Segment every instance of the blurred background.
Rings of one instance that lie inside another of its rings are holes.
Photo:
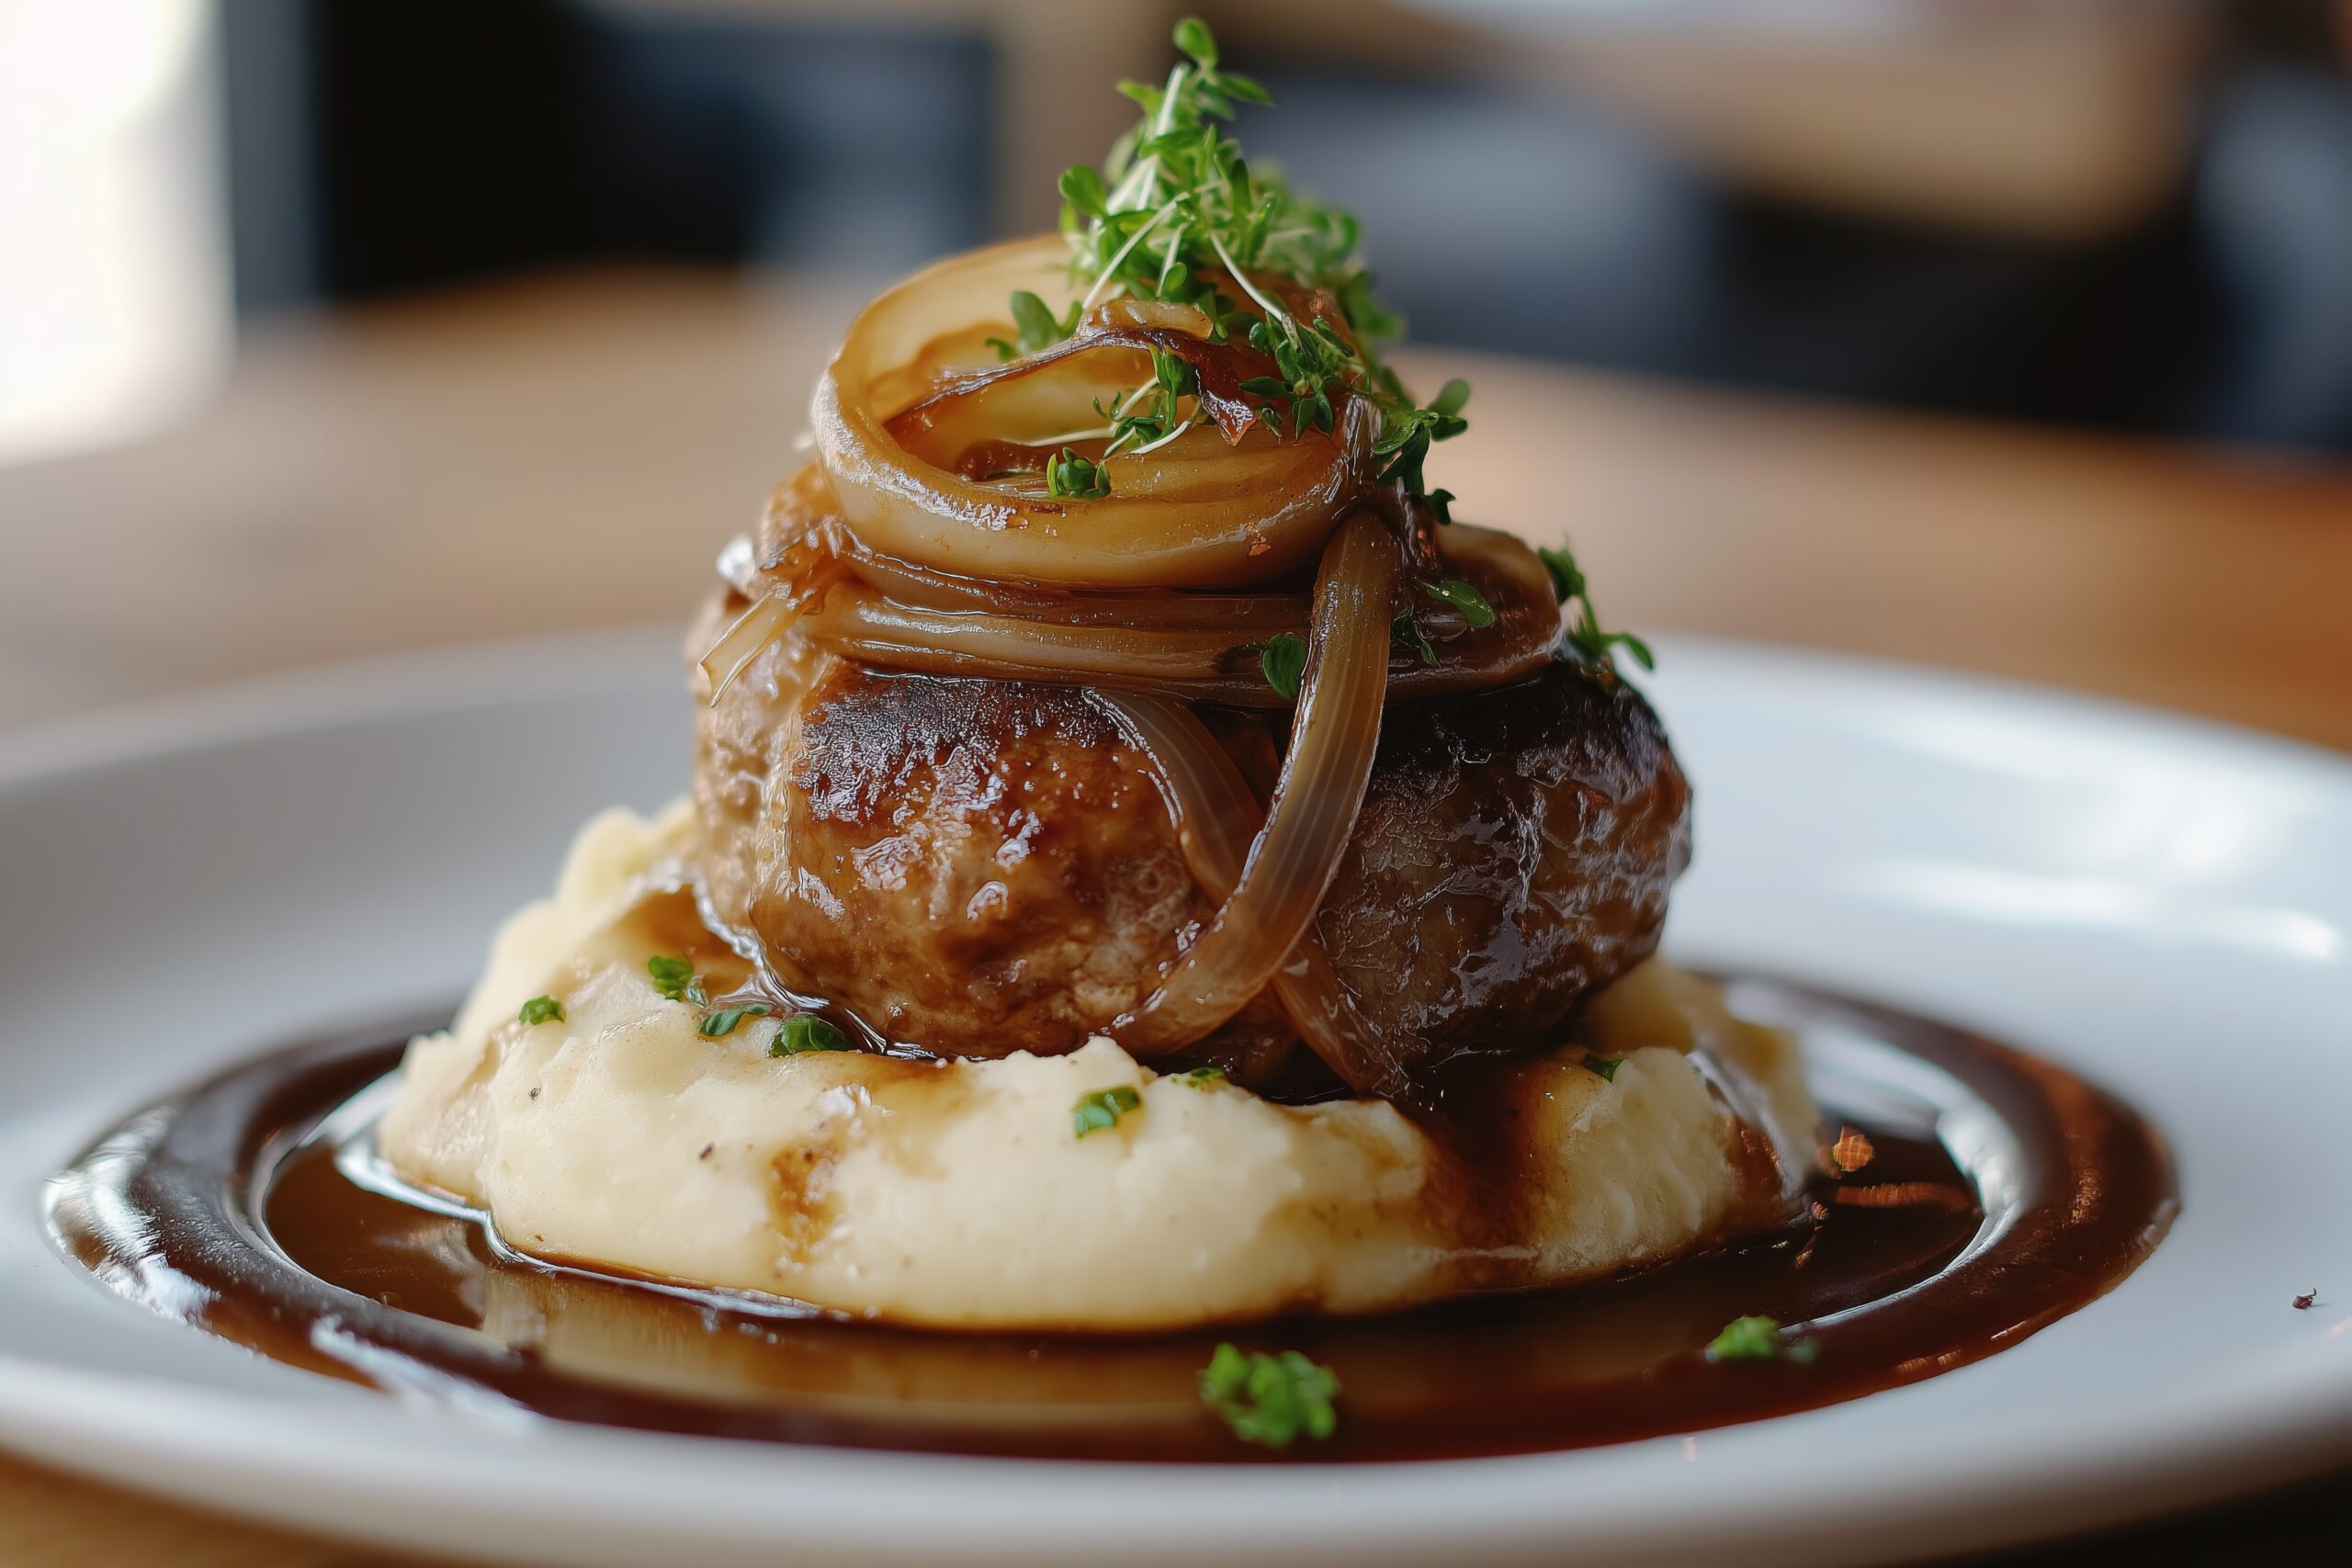
[[[809,378],[849,310],[879,282],[931,256],[1050,222],[1059,169],[1099,157],[1131,109],[1111,84],[1165,72],[1171,17],[1197,9],[1281,107],[1244,112],[1244,144],[1364,217],[1373,265],[1423,348],[1416,375],[1475,368],[1476,425],[1457,459],[1488,468],[1474,514],[1577,532],[1638,621],[1828,643],[2092,684],[2329,736],[2352,735],[2316,705],[2209,694],[2221,641],[2308,663],[2346,655],[2340,633],[2303,626],[2278,598],[2339,572],[2352,496],[2327,476],[2352,448],[2352,0],[0,0],[0,723],[225,675],[452,637],[684,614],[719,541],[790,465]],[[2244,554],[2242,603],[2214,562],[2215,528]],[[2043,647],[1984,635],[1987,612],[2041,627]],[[2148,607],[2177,603],[2203,624],[2201,649]],[[2054,569],[2046,598],[1985,604]],[[1925,514],[1975,483],[1974,512]],[[1982,573],[1933,604],[1911,591]]]
[[[2046,422],[2345,451],[2352,437],[2352,4],[2277,0],[1285,0],[1195,6],[1284,107],[1249,117],[1246,144],[1365,217],[1379,273],[1421,339],[1713,382]],[[1057,171],[1099,153],[1125,111],[1111,82],[1160,72],[1173,7],[1141,0],[0,0],[0,455],[26,456],[149,423],[201,393],[244,325],[276,312],[426,290],[497,275],[626,261],[892,274],[930,256],[1049,221]]]

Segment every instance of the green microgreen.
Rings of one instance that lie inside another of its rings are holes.
[[[1246,1353],[1229,1342],[1219,1344],[1198,1378],[1201,1399],[1242,1440],[1278,1450],[1288,1448],[1302,1436],[1319,1441],[1329,1438],[1337,1427],[1335,1403],[1341,1390],[1335,1373],[1299,1352],[1287,1349],[1277,1354]]]
[[[1418,657],[1425,666],[1436,666],[1439,661],[1438,655],[1418,620],[1409,609],[1398,613],[1392,620],[1392,641]]]
[[[549,996],[541,995],[529,999],[521,1004],[517,1018],[522,1024],[534,1026],[549,1021],[563,1021],[566,1015],[562,1003]]]
[[[1123,1116],[1137,1110],[1142,1102],[1138,1090],[1131,1086],[1121,1085],[1086,1094],[1078,1100],[1073,1108],[1074,1136],[1081,1138],[1092,1133],[1114,1127]]]
[[[764,1004],[746,1003],[712,1011],[700,1021],[697,1032],[706,1038],[717,1039],[728,1037],[746,1020],[767,1016],[772,1010]]]
[[[1566,546],[1538,547],[1537,551],[1551,578],[1556,600],[1564,608],[1575,601],[1577,606],[1563,643],[1586,667],[1615,675],[1614,649],[1622,647],[1645,670],[1655,670],[1655,660],[1646,643],[1630,632],[1603,632],[1598,619],[1586,578],[1570,549]]]
[[[1589,1070],[1605,1080],[1612,1083],[1619,1068],[1623,1064],[1623,1058],[1605,1058],[1588,1055],[1583,1060],[1583,1065]]]
[[[781,1057],[818,1052],[845,1052],[853,1049],[852,1043],[840,1029],[823,1019],[809,1014],[797,1014],[782,1019],[776,1037],[770,1044],[768,1053],[771,1056]]]
[[[1261,664],[1263,674],[1270,686],[1287,700],[1296,701],[1307,660],[1307,646],[1304,638],[1294,633],[1279,633],[1265,641],[1261,655]]]
[[[1377,477],[1384,481],[1397,480],[1414,493],[1428,493],[1422,469],[1431,444],[1460,434],[1468,425],[1461,412],[1471,391],[1465,380],[1449,379],[1428,405],[1415,406],[1401,398],[1399,407],[1382,407],[1383,424],[1374,445],[1374,455],[1387,459]],[[1442,519],[1451,521],[1446,506],[1453,497],[1444,491],[1444,501],[1435,507]]]
[[[1015,328],[1015,337],[1012,341],[993,337],[986,340],[998,350],[1001,358],[1008,361],[1027,354],[1038,352],[1070,335],[1077,328],[1080,311],[1075,302],[1063,316],[1057,317],[1040,296],[1030,290],[1017,290],[1011,295],[1010,307]]]
[[[688,1002],[697,1007],[707,1005],[707,997],[704,983],[690,960],[684,957],[656,955],[649,958],[647,967],[656,991],[667,999]]]
[[[1139,107],[1142,118],[1115,141],[1102,168],[1076,164],[1060,175],[1061,229],[1071,245],[1073,275],[1084,287],[1068,315],[1057,317],[1035,295],[1012,297],[1015,339],[994,341],[1002,354],[1033,353],[1073,333],[1086,308],[1116,297],[1195,306],[1208,316],[1217,343],[1238,332],[1274,362],[1279,374],[1250,378],[1243,389],[1261,399],[1260,420],[1287,438],[1335,430],[1338,402],[1349,395],[1365,398],[1380,419],[1375,450],[1385,460],[1381,476],[1422,492],[1421,466],[1430,443],[1461,433],[1467,385],[1452,380],[1429,405],[1416,405],[1378,354],[1403,324],[1374,295],[1372,277],[1356,254],[1362,231],[1355,217],[1291,189],[1272,169],[1250,166],[1226,129],[1238,105],[1272,103],[1260,83],[1223,66],[1214,35],[1201,19],[1185,17],[1171,31],[1181,59],[1162,83],[1123,82],[1118,89]],[[1155,363],[1155,380],[1108,410],[1114,451],[1170,440],[1204,417],[1197,400],[1166,387],[1163,367]],[[1432,501],[1437,516],[1449,519],[1442,501]],[[1147,415],[1128,405],[1150,402]]]
[[[1769,1315],[1744,1316],[1728,1324],[1703,1351],[1709,1361],[1783,1359],[1805,1366],[1815,1360],[1818,1347],[1809,1340],[1790,1340],[1783,1336],[1780,1324]]]
[[[1064,446],[1057,456],[1048,458],[1046,470],[1048,493],[1054,497],[1078,499],[1097,499],[1109,495],[1111,488],[1109,475],[1102,466],[1079,456],[1071,447]]]
[[[1474,628],[1485,628],[1493,626],[1498,616],[1485,595],[1474,585],[1461,579],[1446,579],[1435,583],[1424,583],[1423,588],[1430,596],[1452,605],[1460,612],[1467,625]]]

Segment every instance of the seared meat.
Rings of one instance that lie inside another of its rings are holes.
[[[1522,1050],[1558,1041],[1558,1026],[1578,1000],[1652,953],[1665,916],[1669,886],[1690,861],[1690,792],[1652,709],[1631,687],[1555,661],[1531,681],[1467,696],[1396,705],[1388,712],[1363,808],[1316,924],[1340,979],[1396,1054],[1417,1069],[1462,1052]]]
[[[699,719],[695,792],[704,831],[701,874],[715,913],[762,942],[782,979],[845,1006],[887,1037],[956,1056],[1068,1052],[1141,999],[1214,911],[1192,881],[1149,762],[1081,691],[1045,685],[875,673],[838,660],[795,665],[790,639],[771,649]],[[1653,951],[1670,884],[1688,861],[1688,792],[1654,716],[1636,693],[1562,662],[1511,688],[1391,707],[1363,813],[1317,924],[1343,983],[1408,1061],[1548,1043],[1577,1000]],[[1265,1069],[1289,1032],[1268,996],[1193,1053]],[[1262,780],[1273,737],[1239,719],[1216,726],[1249,774]]]
[[[1193,884],[1149,766],[1102,712],[1075,691],[993,682],[881,675],[835,662],[767,738],[774,746],[761,798],[704,807],[718,858],[751,861],[741,906],[715,898],[726,918],[758,933],[785,977],[845,1006],[888,1037],[961,1055],[1069,1051],[1141,998],[1152,977],[1214,911]],[[705,730],[729,728],[732,690]]]

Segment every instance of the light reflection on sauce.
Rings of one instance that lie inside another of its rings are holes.
[[[1345,1461],[1457,1457],[1589,1446],[1720,1426],[1843,1401],[1992,1355],[2105,1292],[2154,1247],[2176,1208],[2168,1164],[2151,1130],[2106,1095],[2047,1063],[1928,1021],[1777,984],[1740,982],[1779,1021],[1945,1074],[1966,1100],[1945,1117],[1996,1118],[2007,1155],[1966,1170],[1929,1131],[1933,1107],[1842,1106],[1835,1072],[1821,1083],[1834,1122],[1864,1134],[1874,1152],[1861,1170],[1820,1181],[1816,1223],[1796,1234],[1577,1292],[1483,1298],[1415,1313],[1357,1320],[1294,1320],[1216,1333],[1132,1338],[934,1333],[769,1312],[515,1258],[467,1219],[414,1207],[350,1182],[313,1128],[326,1113],[392,1066],[409,1030],[394,1026],[281,1052],[135,1118],[51,1185],[51,1222],[61,1245],[122,1294],[277,1358],[363,1382],[465,1388],[559,1418],[789,1442],[1039,1457],[1213,1461],[1269,1458],[1234,1440],[1198,1404],[1193,1378],[1217,1339],[1300,1350],[1334,1367],[1344,1387],[1340,1432],[1312,1457]],[[1754,1314],[1808,1326],[1812,1361],[1710,1363],[1701,1350],[1728,1320]]]

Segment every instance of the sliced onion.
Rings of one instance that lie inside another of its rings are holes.
[[[791,625],[795,614],[790,604],[783,598],[770,597],[756,601],[729,625],[697,666],[708,687],[708,703],[715,704],[741,671]]]
[[[1231,756],[1215,740],[1189,705],[1161,697],[1099,690],[1094,697],[1116,716],[1122,727],[1151,760],[1168,790],[1187,865],[1204,892],[1220,903],[1230,897],[1239,881],[1250,849],[1262,820],[1262,811]],[[1402,1065],[1340,982],[1311,919],[1271,981],[1274,994],[1299,1036],[1357,1093],[1394,1097],[1410,1087]]]
[[[1262,989],[1309,926],[1350,838],[1370,777],[1388,680],[1389,619],[1398,565],[1396,544],[1376,520],[1360,513],[1343,524],[1326,548],[1317,585],[1309,652],[1290,742],[1264,825],[1255,839],[1231,895],[1145,1001],[1109,1031],[1136,1055],[1155,1056],[1198,1040],[1223,1023]]]
[[[809,637],[863,663],[926,673],[1083,685],[1108,684],[1146,691],[1165,691],[1264,706],[1285,702],[1270,689],[1253,657],[1238,654],[1231,631],[1119,626],[1065,627],[1039,620],[968,612],[927,611],[898,604],[869,592],[835,590],[799,624]]]
[[[1151,494],[1122,496],[1116,458],[1112,496],[1094,501],[1025,496],[966,478],[908,452],[885,427],[904,407],[891,405],[892,375],[968,322],[1001,321],[1009,293],[1026,288],[1055,302],[1072,292],[1060,243],[1029,241],[989,249],[935,265],[885,294],[857,318],[820,382],[811,413],[820,452],[850,529],[873,550],[961,577],[1073,587],[1186,586],[1220,589],[1276,579],[1314,558],[1331,522],[1368,484],[1374,417],[1363,399],[1345,397],[1336,434],[1277,441],[1262,428],[1219,453],[1152,466]],[[1043,437],[1047,431],[1012,432],[1013,436]]]
[[[822,603],[797,625],[824,647],[871,666],[923,673],[1157,692],[1261,710],[1287,706],[1291,701],[1265,682],[1256,650],[1271,637],[1308,631],[1305,602],[1284,594],[1051,593],[1011,590],[922,571],[866,552],[844,558],[852,577],[830,582],[820,595],[798,580],[776,584],[781,596]],[[1435,667],[1392,648],[1391,696],[1406,698],[1489,687],[1524,677],[1546,661],[1557,638],[1557,613],[1539,560],[1512,536],[1458,525],[1448,531],[1443,566],[1478,585],[1498,613],[1493,626],[1473,629],[1451,604],[1425,596],[1414,610],[1442,655]],[[754,608],[731,627],[706,659],[714,695],[749,658],[794,622],[795,614]]]
[[[1182,592],[1081,592],[1027,589],[949,576],[868,552],[853,540],[844,540],[843,561],[859,578],[886,597],[907,608],[978,612],[1045,621],[1066,626],[1109,626],[1224,631],[1239,641],[1283,631],[1303,632],[1308,613],[1305,595],[1289,593],[1211,593]]]

